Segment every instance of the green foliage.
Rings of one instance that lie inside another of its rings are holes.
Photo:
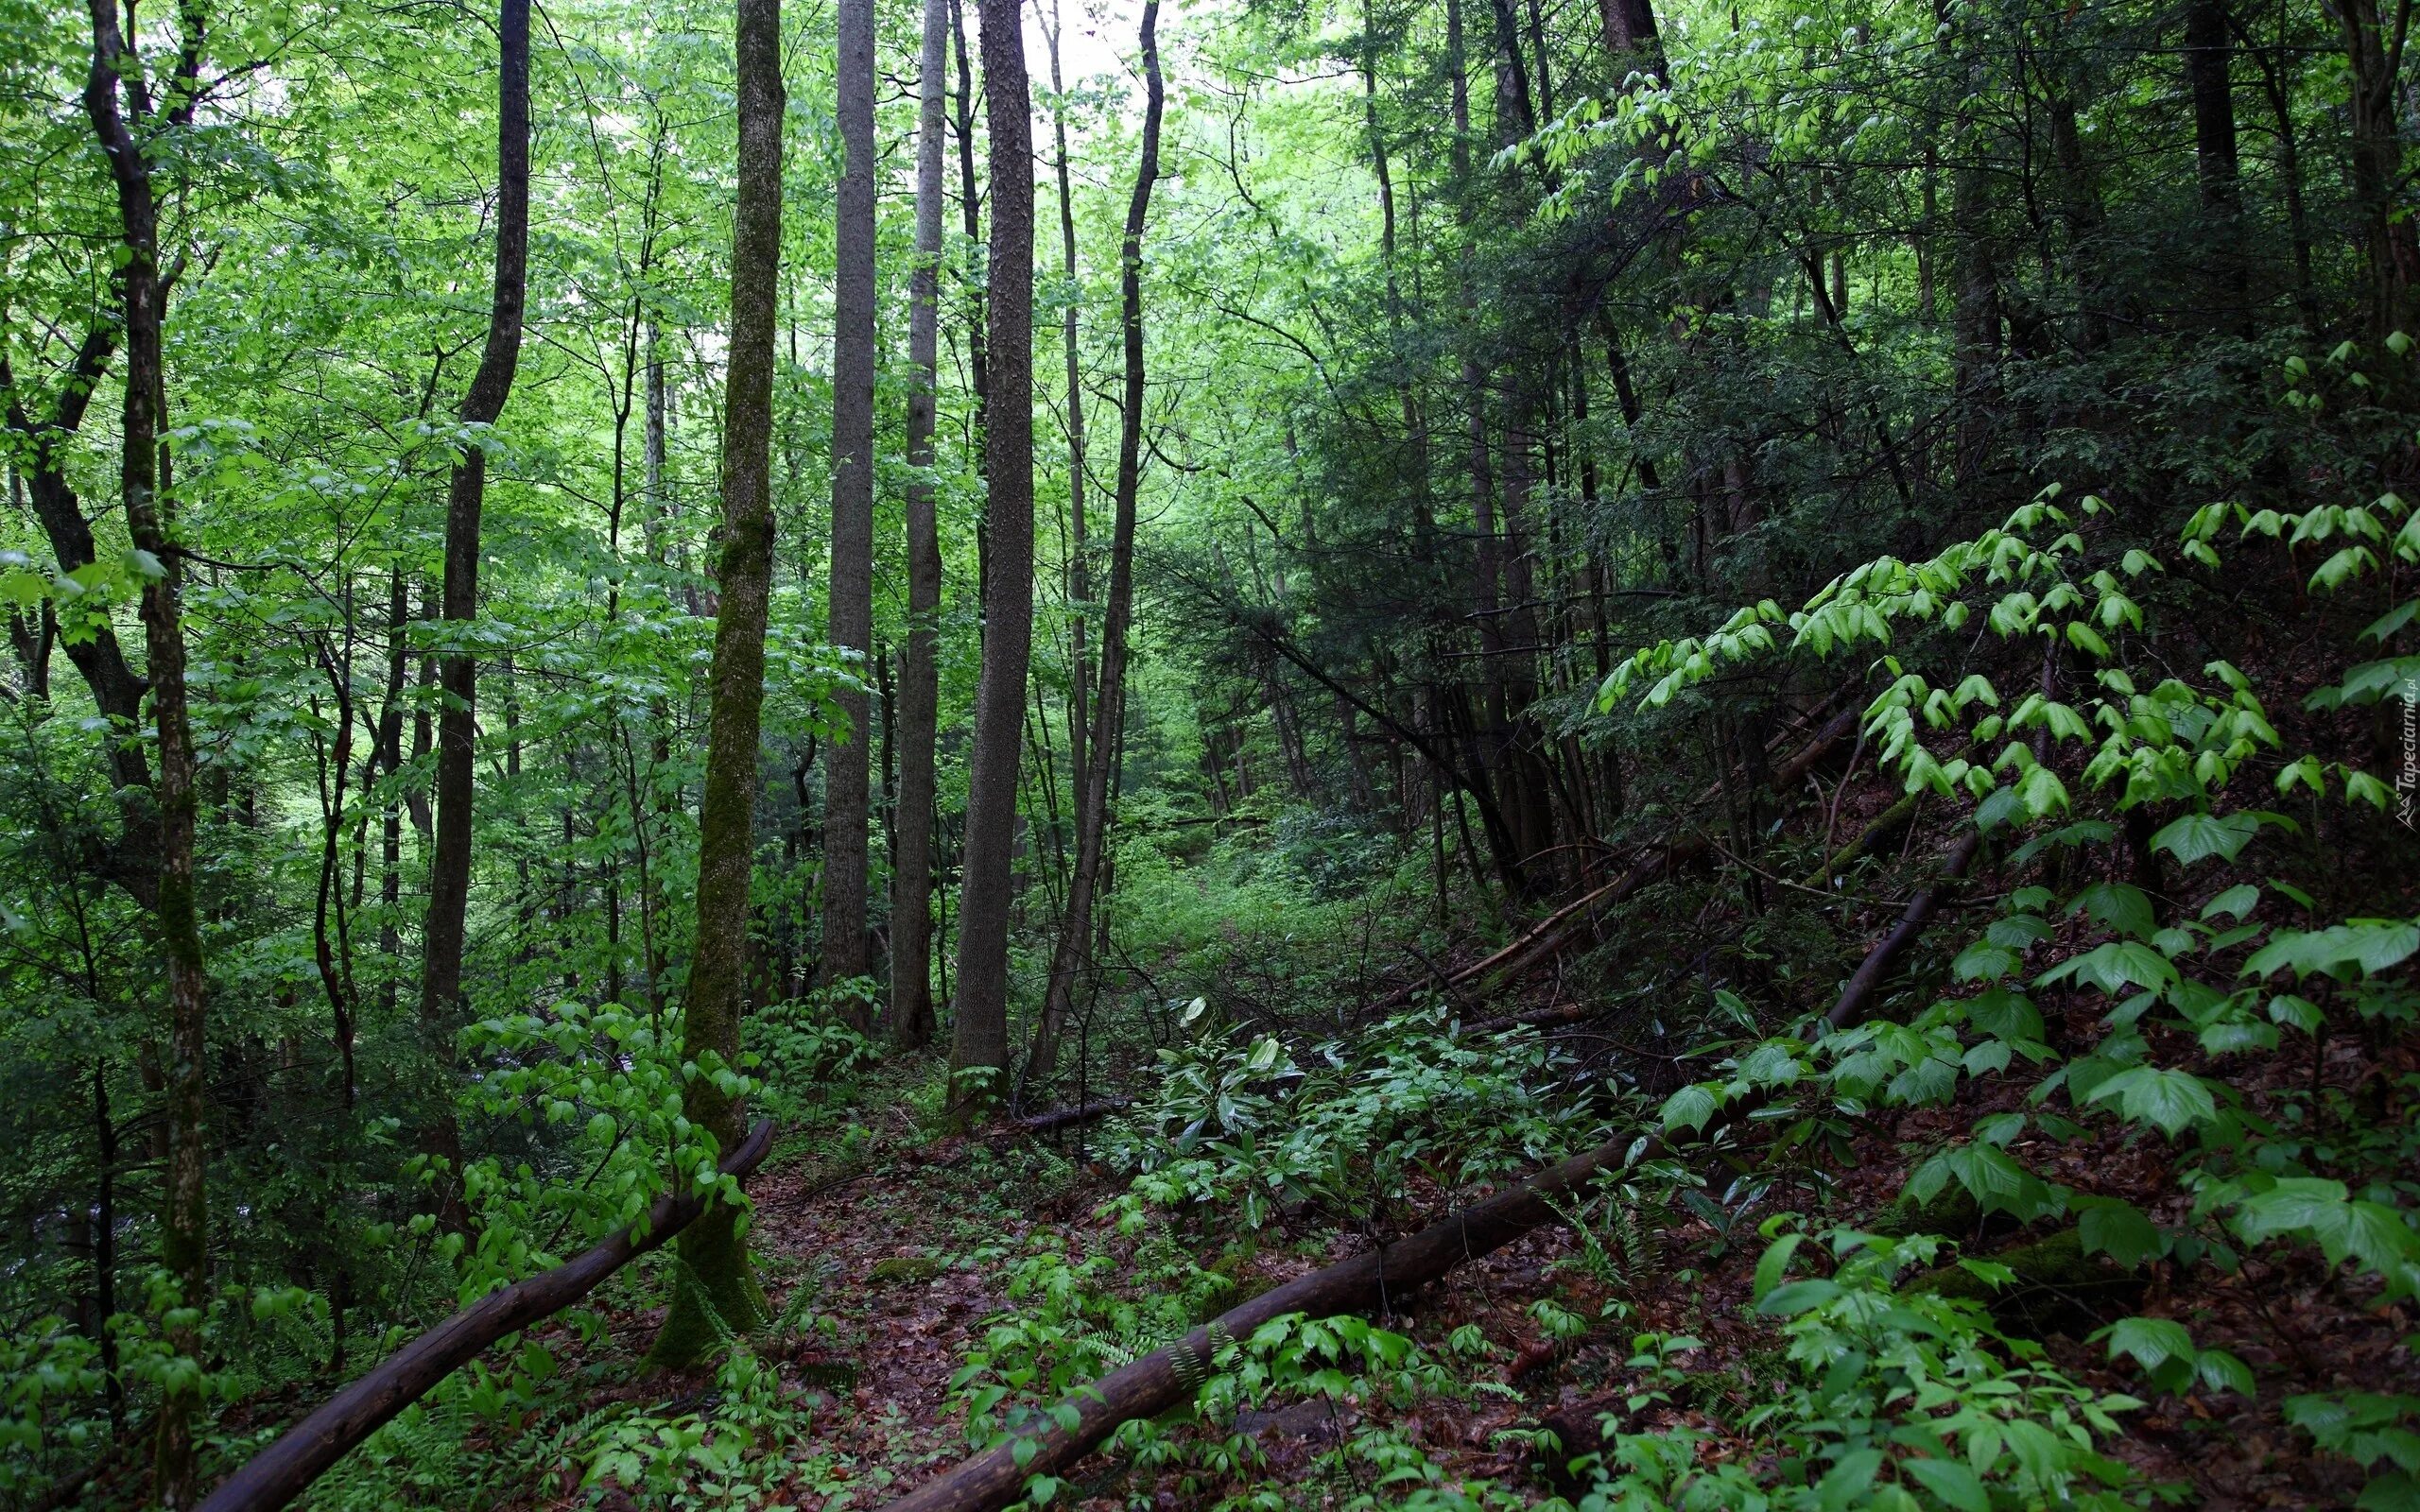
[[[1441,1012],[1392,1020],[1355,1044],[1353,1061],[1340,1043],[1316,1046],[1305,1070],[1270,1035],[1245,1044],[1221,1028],[1206,1027],[1189,1046],[1161,1051],[1162,1074],[1155,1094],[1135,1108],[1109,1153],[1138,1172],[1132,1196],[1153,1206],[1229,1210],[1248,1228],[1258,1228],[1285,1203],[1320,1203],[1357,1224],[1377,1221],[1422,1177],[1452,1188],[1482,1177],[1517,1169],[1582,1146],[1594,1124],[1550,1089],[1568,1059],[1533,1034],[1466,1040]]]
[[[1998,1332],[1977,1305],[1898,1284],[1902,1273],[1931,1262],[1940,1242],[1927,1236],[1893,1240],[1842,1229],[1813,1235],[1776,1218],[1766,1228],[1778,1231],[1756,1266],[1755,1312],[1780,1321],[1788,1367],[1770,1400],[1747,1413],[1739,1426],[1754,1438],[1758,1462],[1709,1458],[1701,1430],[1623,1431],[1606,1455],[1586,1457],[1596,1486],[1579,1504],[1587,1512],[1667,1507],[1819,1508],[1847,1505],[1949,1508],[1966,1512],[2050,1504],[2113,1508],[2141,1504],[2144,1489],[2130,1470],[2098,1448],[2122,1431],[2120,1415],[2141,1404],[2130,1398],[2094,1392],[2047,1364],[2038,1347]],[[1645,1335],[1632,1363],[1645,1380],[1626,1403],[1632,1414],[1668,1399],[1684,1379],[1678,1364],[1699,1341]],[[1829,1255],[1828,1274],[1789,1279],[1809,1250]],[[1607,1430],[1625,1424],[1623,1415],[1609,1415]],[[1961,1262],[1989,1277],[1987,1263]]]
[[[2286,1418],[2328,1452],[2351,1459],[2372,1474],[2356,1505],[2363,1512],[2403,1512],[2420,1503],[2420,1397],[2351,1392],[2292,1397],[2286,1403]]]

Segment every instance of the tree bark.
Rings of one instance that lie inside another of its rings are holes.
[[[475,658],[455,651],[442,658],[440,678],[442,696],[437,738],[435,840],[424,929],[421,1014],[443,1055],[450,1055],[451,1026],[460,997],[473,835]],[[528,0],[499,0],[499,43],[497,232],[490,318],[482,356],[458,413],[465,426],[492,426],[510,396],[521,349],[527,256],[529,104]],[[482,438],[474,438],[456,462],[449,484],[444,549],[442,616],[458,634],[476,617],[481,525],[487,457]]]
[[[828,638],[834,645],[861,658],[860,676],[872,669],[873,423],[875,352],[874,27],[872,0],[838,0],[837,109],[845,162],[837,195],[831,557]],[[846,738],[833,742],[827,759],[822,884],[822,925],[819,980],[826,987],[869,973],[866,919],[868,871],[871,725],[868,699],[861,681],[843,686],[837,698],[850,727]]]
[[[770,452],[780,246],[785,91],[782,77],[780,0],[736,0],[738,153],[722,463],[723,540],[717,576],[719,606],[711,670],[708,742],[700,818],[696,934],[684,1012],[683,1057],[702,1069],[684,1088],[684,1109],[727,1151],[739,1146],[744,1127],[742,1107],[715,1085],[715,1069],[737,1070],[751,916],[753,802],[757,779],[766,637],[774,549]],[[649,1357],[658,1366],[685,1366],[713,1346],[721,1332],[702,1314],[709,1305],[732,1332],[745,1332],[764,1322],[764,1302],[733,1210],[717,1204],[682,1236],[680,1253],[693,1285],[678,1286]]]
[[[934,1029],[930,970],[933,820],[938,696],[937,654],[942,573],[932,468],[937,399],[939,263],[942,251],[942,164],[948,0],[924,0],[913,265],[909,297],[908,353],[911,371],[907,418],[908,458],[913,473],[907,493],[908,621],[899,682],[899,784],[893,832],[895,851],[890,962],[890,1033],[895,1043],[909,1049],[928,1043]]]
[[[985,630],[971,766],[958,959],[958,991],[952,1058],[952,1100],[961,1119],[1000,1094],[997,1078],[1007,1066],[1008,936],[1025,687],[1031,640],[1033,518],[1031,298],[1034,201],[1028,94],[1018,0],[980,0],[980,43],[985,68],[993,209],[987,301],[988,579],[984,600]]]
[[[168,1146],[162,1194],[159,1259],[194,1322],[169,1322],[164,1336],[179,1356],[196,1357],[203,1347],[198,1319],[211,1302],[206,1161],[207,979],[196,895],[196,760],[185,685],[186,651],[182,617],[182,558],[172,539],[174,503],[163,440],[164,292],[159,262],[158,193],[142,140],[161,128],[182,129],[192,119],[204,27],[198,0],[180,7],[180,53],[166,79],[169,99],[156,103],[112,0],[91,0],[92,60],[83,94],[83,107],[112,171],[117,206],[120,258],[115,276],[126,357],[121,424],[120,487],[130,537],[146,578],[139,605],[158,750],[156,921],[166,980],[168,1063],[164,1102]],[[199,1377],[167,1391],[157,1412],[153,1494],[164,1508],[190,1507],[197,1489],[193,1418],[199,1405]]]
[[[1046,1085],[1055,1068],[1060,1038],[1073,1004],[1076,981],[1090,941],[1092,915],[1102,865],[1125,690],[1132,598],[1132,568],[1146,382],[1143,310],[1140,284],[1141,248],[1159,162],[1165,92],[1156,40],[1157,0],[1145,0],[1139,33],[1147,94],[1138,165],[1121,242],[1121,313],[1123,335],[1123,390],[1115,479],[1109,588],[1100,647],[1101,662],[1096,732],[1077,815],[1078,852],[1041,1017],[1020,1091]]]
[[[2247,276],[2238,142],[2231,75],[2233,49],[2225,0],[2188,0],[2185,19],[2185,67],[2194,112],[2197,180],[2204,218],[2203,253],[2207,268],[2208,296],[2223,309],[2220,324],[2238,324],[2247,315]]]

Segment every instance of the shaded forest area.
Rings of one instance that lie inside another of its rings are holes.
[[[173,1507],[1465,1509],[2420,1507],[2420,86],[2406,0],[1132,0],[531,1],[0,0],[0,1506]]]

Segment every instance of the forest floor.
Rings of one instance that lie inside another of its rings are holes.
[[[1007,1289],[1013,1259],[1041,1247],[1129,1258],[1134,1246],[1099,1209],[1122,1185],[1063,1150],[996,1133],[929,1138],[899,1110],[869,1160],[837,1170],[794,1138],[753,1182],[758,1253],[781,1325],[755,1344],[804,1429],[754,1451],[792,1469],[757,1476],[773,1506],[876,1508],[971,1452],[949,1383],[993,1321],[1016,1310]],[[1621,1296],[1586,1273],[1570,1231],[1552,1225],[1467,1266],[1405,1303],[1390,1325],[1461,1373],[1469,1390],[1393,1411],[1355,1398],[1244,1413],[1219,1430],[1251,1437],[1262,1463],[1232,1477],[1175,1469],[1148,1473],[1099,1455],[1085,1461],[1058,1504],[1095,1508],[1205,1506],[1250,1487],[1288,1486],[1288,1504],[1335,1504],[1366,1491],[1348,1457],[1322,1454],[1356,1428],[1382,1425],[1417,1445],[1449,1481],[1486,1480],[1519,1503],[1586,1490],[1546,1468],[1533,1430],[1553,1429],[1572,1454],[1597,1446],[1599,1421],[1635,1430],[1687,1424],[1707,1433],[1714,1456],[1756,1454],[1728,1429],[1763,1402],[1780,1338],[1749,1306],[1757,1219],[1783,1207],[1814,1208],[1811,1190],[1776,1187],[1728,1231],[1678,1212],[1655,1238],[1654,1273]],[[2150,1394],[2087,1338],[2098,1324],[2131,1311],[2178,1318],[2267,1371],[2279,1366],[2305,1389],[2396,1389],[2388,1355],[2413,1324],[2399,1309],[2377,1310],[2312,1257],[2225,1277],[2195,1266],[2190,1289],[2170,1290],[2163,1264],[2125,1278],[2104,1271],[2008,1301],[2048,1341],[2050,1363],[2095,1388]],[[2280,1419],[2278,1400],[2197,1394],[2152,1399],[2115,1451],[2175,1500],[2218,1510],[2350,1504],[2360,1481],[2349,1465],[2318,1457]],[[634,1368],[662,1314],[649,1288],[628,1281],[613,1289],[607,1332],[582,1346],[564,1335],[549,1342],[590,1367],[584,1412],[716,1413],[714,1374],[646,1375]],[[1305,1219],[1242,1242],[1215,1220],[1180,1239],[1236,1284],[1221,1306],[1365,1247],[1367,1238]],[[1851,1166],[1830,1175],[1832,1214],[1872,1223],[1898,1194],[1914,1152],[1989,1109],[1966,1107],[1867,1122]],[[666,1504],[562,1462],[493,1512]],[[2155,1201],[2165,1177],[2140,1151],[2066,1151],[2076,1185]],[[1624,1403],[1645,1376],[1633,1338],[1646,1331],[1692,1336],[1683,1388],[1634,1414]],[[1554,1345],[1530,1310],[1542,1297],[1599,1322],[1584,1337]],[[2029,1237],[1984,1222],[1967,1232],[1971,1253],[2005,1252]],[[1415,1193],[1404,1229],[1445,1211],[1445,1193]],[[1473,1323],[1488,1341],[1484,1351],[1454,1351],[1448,1336]],[[858,1117],[891,1090],[870,1085]]]

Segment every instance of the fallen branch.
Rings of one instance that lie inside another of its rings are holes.
[[[1877,942],[1849,979],[1826,1019],[1833,1029],[1847,1028],[1865,1018],[1877,988],[1921,934],[1941,902],[1955,890],[1980,850],[1980,831],[1969,827],[1961,836],[1945,859],[1941,879],[1918,891],[1909,901],[1899,921]]]
[[[269,1512],[287,1505],[349,1451],[487,1347],[578,1302],[631,1260],[662,1246],[703,1212],[706,1200],[691,1188],[658,1199],[642,1226],[629,1227],[571,1261],[490,1295],[411,1341],[334,1397],[237,1470],[199,1503],[199,1512]],[[723,1174],[736,1177],[751,1174],[771,1149],[774,1125],[764,1119],[720,1165]]]
[[[1131,1107],[1132,1099],[1121,1096],[1022,1117],[1011,1121],[1011,1127],[1027,1132],[1046,1132],[1104,1117]]]

